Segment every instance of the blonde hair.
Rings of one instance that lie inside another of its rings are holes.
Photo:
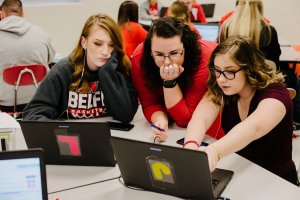
[[[185,23],[189,23],[191,22],[190,17],[190,12],[188,7],[183,2],[179,1],[176,1],[172,3],[168,10],[168,16],[177,18]]]
[[[70,60],[74,67],[74,72],[72,76],[73,80],[72,84],[70,86],[70,90],[74,90],[78,89],[78,91],[83,92],[90,91],[90,87],[84,72],[83,71],[85,59],[85,51],[81,44],[81,38],[83,37],[88,38],[90,34],[93,27],[97,26],[103,29],[108,32],[114,45],[114,49],[118,52],[117,61],[118,59],[118,70],[122,73],[129,76],[130,62],[128,58],[124,53],[123,42],[120,27],[112,18],[107,15],[99,13],[101,14],[92,15],[92,16],[88,18],[82,30],[80,37],[76,46],[70,55]],[[83,72],[83,77],[82,75]]]
[[[227,38],[231,36],[240,35],[249,37],[253,39],[258,49],[260,45],[260,38],[262,27],[264,26],[268,27],[269,31],[269,36],[266,42],[267,45],[271,39],[271,30],[268,24],[264,21],[263,16],[263,0],[238,0],[236,8],[232,16],[222,24],[221,31],[219,41],[220,43]]]

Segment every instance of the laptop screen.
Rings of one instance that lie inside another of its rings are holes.
[[[43,189],[42,185],[43,177],[42,179],[41,161],[39,157],[30,157],[26,158],[22,157],[18,158],[8,158],[2,159],[0,156],[0,200],[4,199],[17,200],[43,200],[45,195],[43,195]]]
[[[214,41],[212,42],[217,42],[219,32],[219,28],[220,28],[218,24],[194,24],[196,28],[199,32],[203,40]]]

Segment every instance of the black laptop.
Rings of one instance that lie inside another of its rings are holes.
[[[43,151],[40,149],[30,149],[32,150],[14,151],[6,151],[0,152],[0,200],[8,200],[10,199],[15,200],[48,200],[47,192],[46,173],[45,169],[45,165],[43,157]]]
[[[115,166],[115,162],[111,145],[109,140],[110,136],[110,128],[107,122],[91,122],[49,121],[45,122],[37,121],[21,121],[20,124],[28,148],[43,148],[45,152],[45,158],[46,164],[67,165],[94,166]]]
[[[214,200],[215,197],[219,197],[232,177],[234,172],[229,170],[217,169],[211,174],[210,172],[206,153],[180,148],[157,144],[114,137],[112,137],[111,141],[115,156],[121,172],[123,180],[126,185],[141,188],[147,190],[171,195],[187,199],[197,199]]]
[[[206,18],[212,18],[214,16],[215,4],[213,3],[211,4],[201,4],[201,5],[203,9],[204,15],[205,13]]]

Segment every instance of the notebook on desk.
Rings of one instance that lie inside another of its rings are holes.
[[[206,24],[194,23],[194,25],[199,32],[203,40],[214,41],[212,42],[217,42],[218,38],[219,32],[220,27],[219,24],[211,23]]]
[[[43,153],[41,149],[30,149],[32,150],[16,151],[10,151],[0,152],[0,199],[25,200],[48,200],[47,192],[46,173],[45,169],[45,165],[43,157]]]
[[[205,13],[206,18],[212,18],[214,15],[215,5],[214,3],[212,4],[201,4],[201,5],[203,9],[204,15]]]
[[[115,162],[111,145],[109,140],[110,136],[110,128],[108,124],[104,122],[91,122],[49,121],[45,122],[37,121],[21,121],[20,124],[28,148],[43,148],[45,152],[45,160],[47,164],[66,165],[95,166],[115,166]]]
[[[141,188],[143,189],[189,199],[192,198],[210,200],[214,200],[215,197],[219,197],[231,179],[234,172],[229,170],[217,169],[211,174],[210,172],[206,153],[202,152],[163,145],[132,140],[122,138],[112,137],[111,141],[115,156],[122,175],[123,180],[126,185]]]

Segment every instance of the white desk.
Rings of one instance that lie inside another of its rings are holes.
[[[210,18],[206,18],[207,23],[219,23],[221,18],[223,17],[220,16],[214,16]]]
[[[280,46],[281,50],[280,61],[293,62],[300,62],[300,53],[296,51],[293,47],[289,46]]]
[[[223,193],[223,196],[227,197],[233,200],[285,200],[299,200],[300,196],[300,189],[293,185],[253,164],[246,160],[236,155],[227,159],[227,161],[219,165],[219,167],[230,168],[235,171],[235,175]],[[117,180],[110,181],[85,187],[49,195],[49,200],[54,200],[58,199],[62,200],[75,199],[96,200],[100,199],[111,200],[140,199],[146,200],[159,199],[161,200],[180,199],[175,197],[146,191],[137,191],[125,187]]]
[[[292,200],[300,200],[300,189],[277,176],[243,158],[235,153],[222,158],[217,167],[232,170],[236,173],[222,195],[234,200],[281,200],[285,199]],[[126,188],[117,179],[88,186],[51,194],[49,194],[49,200],[56,200],[57,198],[61,200],[82,200],[96,200],[103,199],[107,200],[132,199],[161,199],[165,200],[172,199],[177,199],[176,197],[150,192],[138,191]],[[56,166],[52,165],[47,167],[47,180],[49,193],[60,190],[116,177],[120,175],[118,167],[89,167],[67,166]],[[145,141],[152,142],[153,138],[149,124],[145,120],[140,109],[134,119],[135,127],[129,132],[116,131],[112,130],[112,135],[114,136],[130,138]],[[174,127],[169,129],[169,138],[164,144],[175,146],[179,146],[176,142],[176,140],[183,137],[185,129]],[[95,121],[96,119],[88,121]]]
[[[143,25],[141,26],[146,26],[150,27],[152,25],[153,21],[151,20],[145,20],[139,19],[139,24]]]

